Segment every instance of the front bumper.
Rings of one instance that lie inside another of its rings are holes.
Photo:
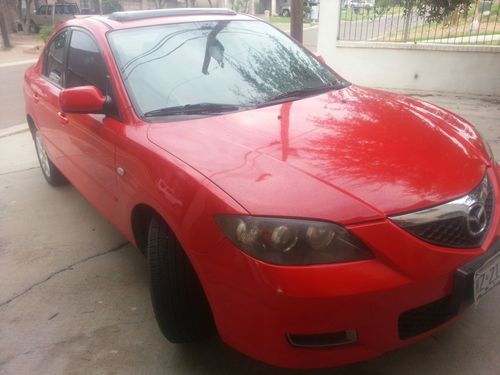
[[[481,248],[464,250],[443,248],[423,242],[387,220],[350,226],[350,230],[363,240],[375,254],[375,259],[344,264],[298,267],[285,267],[269,265],[248,257],[226,240],[208,254],[193,254],[192,258],[210,302],[221,338],[225,343],[250,356],[270,364],[291,368],[316,368],[342,365],[379,356],[386,352],[409,344],[436,331],[450,322],[469,303],[461,296],[460,304],[456,305],[457,290],[467,291],[456,286],[455,277],[457,269],[484,254],[500,236],[499,216],[500,206],[497,199],[494,217],[489,233]],[[288,335],[308,335],[356,330],[357,342],[333,347],[313,348],[294,347],[289,343]],[[417,330],[408,336],[402,335],[401,318],[406,313],[434,304],[432,308],[444,310],[446,317],[422,331]],[[497,198],[500,171],[498,167],[496,174],[492,179]]]

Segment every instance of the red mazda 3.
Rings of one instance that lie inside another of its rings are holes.
[[[223,341],[245,354],[271,364],[293,368],[310,368],[339,365],[371,358],[427,336],[446,325],[500,282],[499,170],[486,143],[468,122],[436,106],[403,96],[357,87],[347,82],[307,50],[270,25],[251,17],[220,9],[173,9],[169,10],[113,13],[109,16],[73,20],[58,26],[37,63],[26,72],[24,88],[27,116],[43,174],[51,185],[70,182],[148,258],[152,301],[160,329],[171,342],[180,343],[201,339],[218,332]]]

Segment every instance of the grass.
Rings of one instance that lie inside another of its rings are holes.
[[[471,32],[470,27],[474,19],[474,11],[467,11],[467,17],[463,15],[455,22],[451,21],[451,17],[443,22],[438,23],[434,22],[428,23],[414,27],[409,30],[408,42],[428,41],[452,38],[469,37],[500,34],[500,6],[497,5],[492,7],[490,16],[483,16],[480,20],[479,30]],[[404,40],[403,30],[397,33],[393,33],[380,38],[377,40],[399,42]],[[500,41],[484,42],[480,39],[476,42],[470,42],[473,44],[500,44]]]
[[[341,15],[341,20],[346,21],[355,21],[372,20],[380,16],[385,17],[385,16],[390,17],[393,15],[396,16],[402,13],[403,9],[402,7],[392,7],[382,14],[376,14],[373,8],[360,9],[357,14],[352,8],[343,9]]]
[[[270,22],[273,23],[290,23],[290,17],[275,16],[271,16],[270,18]]]

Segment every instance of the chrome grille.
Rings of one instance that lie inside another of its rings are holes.
[[[470,194],[439,206],[408,214],[393,216],[389,219],[424,241],[437,245],[455,248],[472,248],[479,247],[485,239],[493,218],[495,202],[494,191],[487,176]]]

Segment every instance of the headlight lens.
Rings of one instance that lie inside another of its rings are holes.
[[[249,255],[265,262],[278,265],[302,265],[325,264],[348,262],[373,258],[372,254],[358,238],[342,227],[328,222],[295,219],[260,217],[256,216],[224,215],[219,215],[214,218],[222,230],[233,244]]]

